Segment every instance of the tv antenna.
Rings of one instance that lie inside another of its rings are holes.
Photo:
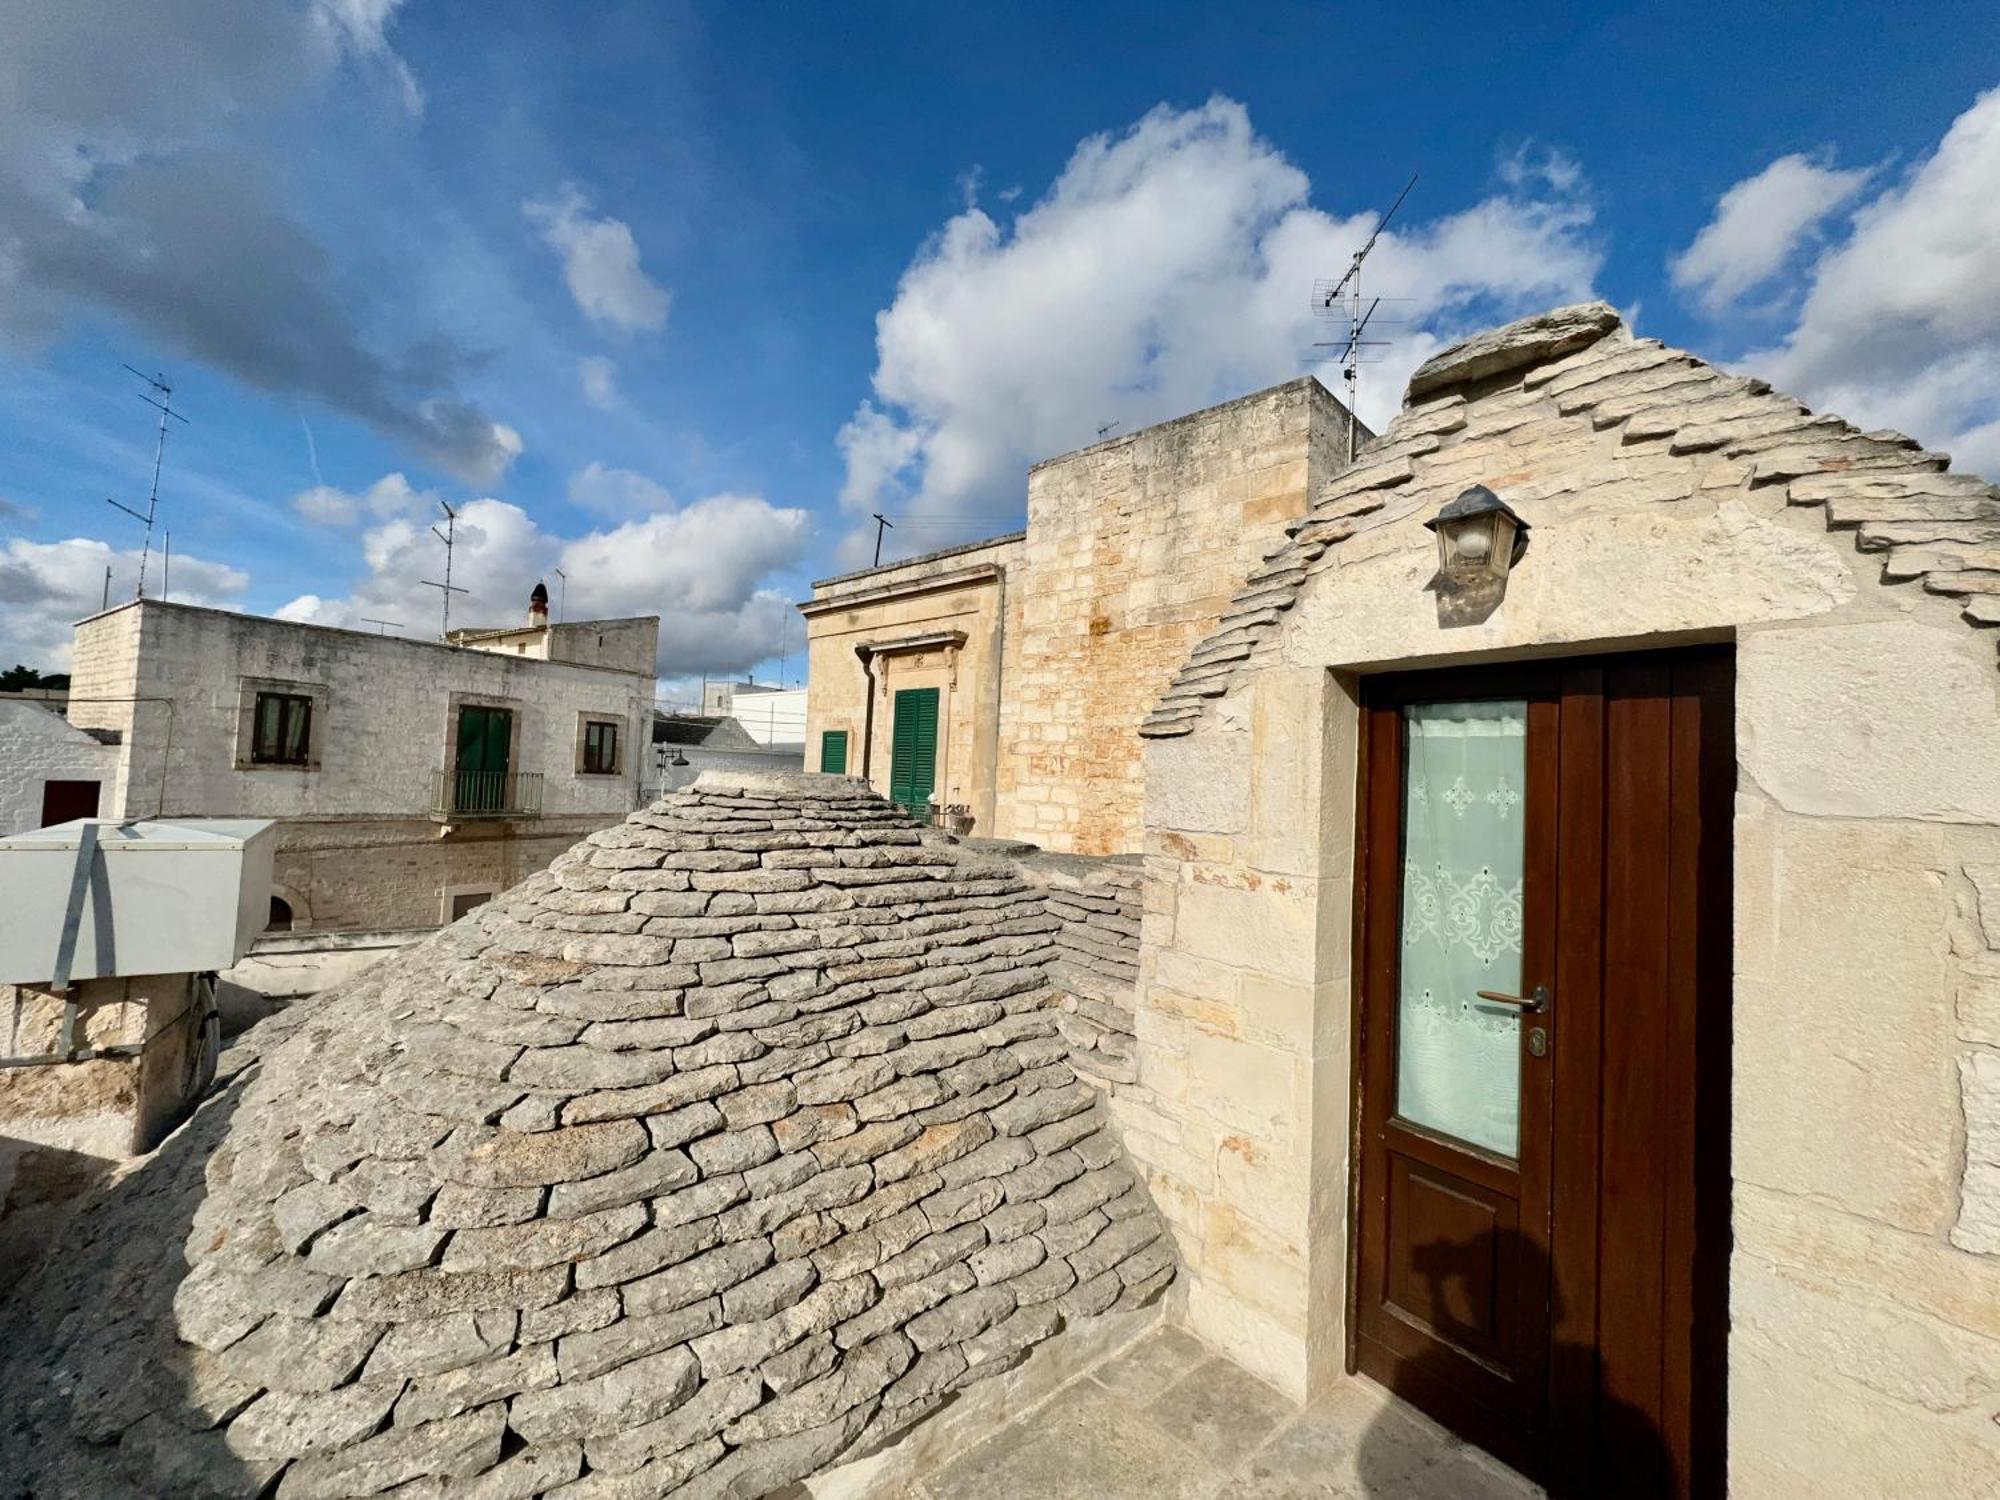
[[[1344,336],[1313,347],[1339,349],[1335,359],[1341,366],[1350,417],[1357,419],[1358,371],[1361,362],[1374,362],[1363,351],[1385,349],[1390,341],[1365,337],[1384,298],[1365,299],[1361,287],[1362,267],[1379,238],[1418,180],[1415,172],[1354,255],[1347,270],[1338,280],[1315,281],[1313,297],[1315,311],[1320,317],[1345,319]],[[1358,434],[1354,419],[1349,422],[1348,461],[1353,462],[1358,448]]]
[[[562,623],[566,617],[566,590],[567,574],[559,567],[552,569],[558,577],[559,583],[558,613],[557,617],[558,623]]]
[[[1114,420],[1100,423],[1096,427],[1096,433],[1098,440],[1102,441],[1114,430],[1122,424],[1118,421]]]
[[[372,623],[378,625],[378,635],[386,635],[388,628],[402,629],[403,627],[400,622],[372,617],[357,617],[364,623]]]
[[[187,425],[188,419],[171,408],[172,388],[166,383],[163,375],[147,376],[127,363],[123,368],[138,376],[150,389],[150,393],[140,392],[140,398],[160,413],[156,442],[156,453],[146,510],[143,513],[106,496],[106,502],[142,523],[145,530],[134,598],[144,598],[151,540],[156,518],[164,448],[170,419]]]
[[[445,545],[445,564],[443,581],[420,580],[421,585],[440,588],[442,603],[441,640],[449,640],[449,627],[450,595],[455,592],[464,593],[470,592],[451,583],[455,537],[455,525],[456,513],[449,504],[440,500],[439,504],[447,519],[446,530],[440,531],[433,525],[430,531]]]
[[[882,513],[873,513],[872,518],[876,520],[878,524],[877,536],[875,540],[874,565],[879,567],[885,529],[893,529],[893,523],[889,522]]]

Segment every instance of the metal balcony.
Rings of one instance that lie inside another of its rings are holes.
[[[433,772],[431,816],[437,819],[456,819],[535,816],[541,812],[544,780],[542,773],[514,772],[489,772],[443,769]]]

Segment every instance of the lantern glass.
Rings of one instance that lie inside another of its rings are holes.
[[[1446,577],[1463,583],[1504,579],[1510,569],[1518,531],[1513,517],[1505,512],[1491,511],[1441,520],[1437,526],[1440,569]]]

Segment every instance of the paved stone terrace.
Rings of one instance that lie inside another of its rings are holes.
[[[884,1500],[1269,1500],[1533,1500],[1541,1490],[1364,1381],[1352,1381],[1303,1409],[1179,1330],[1162,1327],[926,1479],[910,1483]]]

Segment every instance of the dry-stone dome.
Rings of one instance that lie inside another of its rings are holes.
[[[228,1085],[170,1145],[86,1214],[60,1253],[8,1308],[0,1493],[41,1496],[528,1497],[755,1496],[867,1450],[1075,1321],[1151,1299],[1175,1274],[1171,1242],[1089,1087],[1070,1073],[1041,970],[1054,921],[1004,861],[933,843],[859,782],[833,776],[711,776],[577,846],[543,873],[355,983],[258,1028]]]

